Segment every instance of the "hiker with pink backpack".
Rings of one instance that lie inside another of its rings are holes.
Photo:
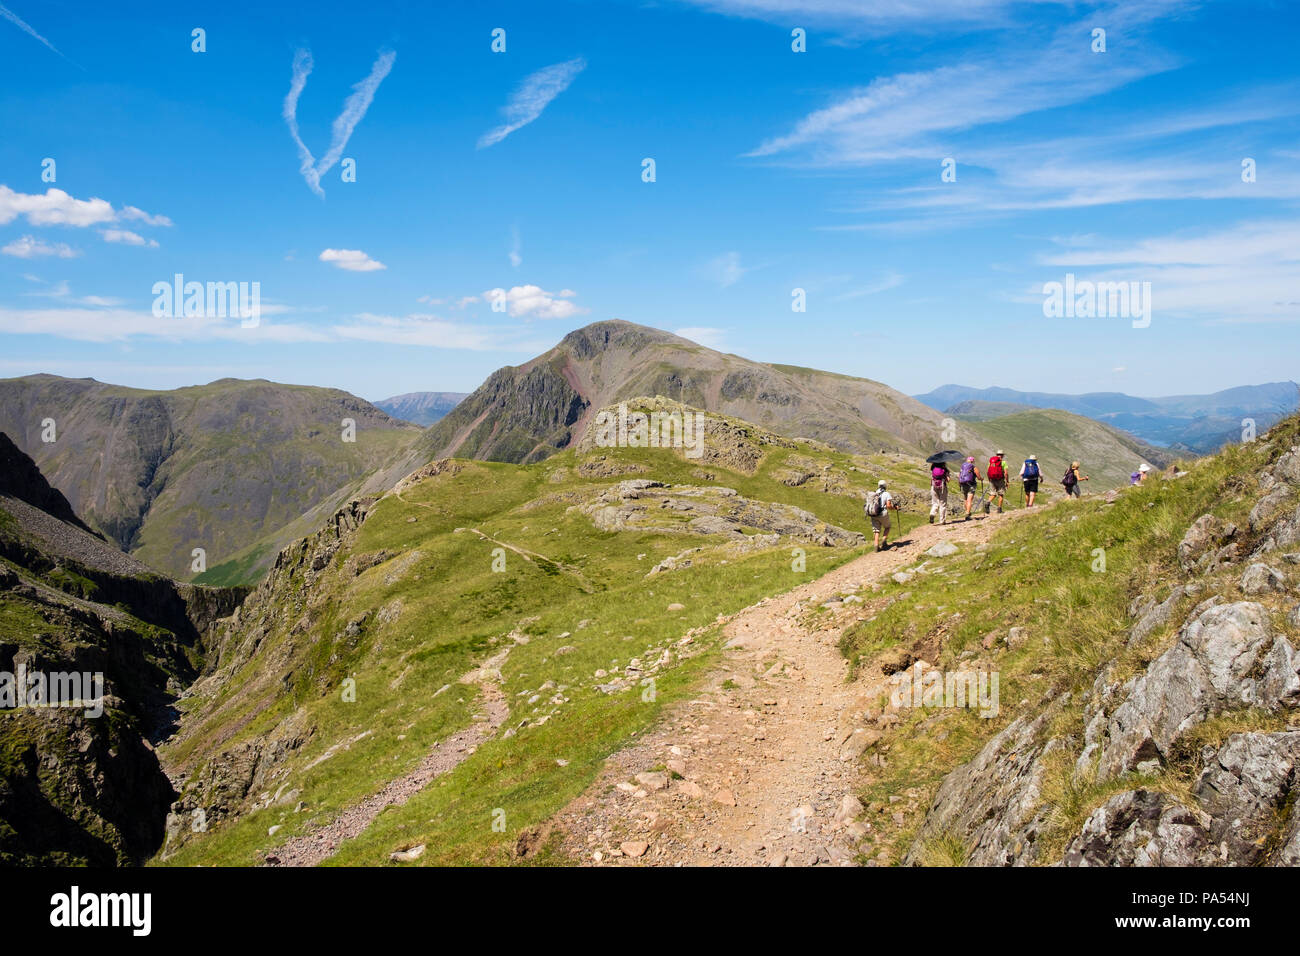
[[[946,464],[942,460],[932,463],[931,472],[931,506],[929,516],[929,522],[933,524],[937,515],[941,525],[946,524],[949,471]]]

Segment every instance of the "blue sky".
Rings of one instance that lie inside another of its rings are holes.
[[[1293,11],[1285,3],[1053,3],[803,0],[435,4],[326,2],[248,11],[227,5],[105,4],[0,0],[0,377],[45,371],[155,389],[231,376],[340,387],[372,400],[414,390],[472,390],[497,366],[522,363],[586,322],[617,317],[666,329],[744,356],[871,377],[913,394],[947,382],[1073,392],[1187,393],[1300,376],[1300,102]],[[1044,317],[1043,286],[1070,273],[1081,279],[1151,283],[1151,320]],[[263,316],[255,329],[234,318],[153,316],[153,285],[178,273],[195,282],[259,282]],[[292,114],[308,165],[285,115],[295,76],[302,82]],[[807,312],[791,312],[792,289],[806,290]],[[791,51],[793,28],[805,29],[807,52]],[[356,182],[326,160],[355,160]],[[956,182],[941,181],[942,161],[956,160]],[[493,29],[505,29],[506,52],[491,51]],[[504,290],[506,312],[489,308],[490,291]],[[205,30],[206,52],[193,52],[192,29]],[[1242,182],[1244,158],[1255,160],[1255,182]],[[1106,52],[1094,52],[1093,29],[1105,29]],[[656,181],[642,181],[644,158],[654,158]],[[55,160],[55,181],[41,179],[46,158]]]

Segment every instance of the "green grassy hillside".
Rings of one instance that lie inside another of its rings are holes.
[[[162,749],[166,766],[186,779],[185,812],[202,810],[212,824],[206,833],[177,833],[159,861],[175,864],[255,863],[413,768],[437,741],[471,727],[493,707],[481,682],[460,680],[489,661],[510,710],[502,729],[461,764],[333,852],[331,863],[383,863],[394,849],[423,842],[430,848],[421,863],[507,862],[520,830],[545,820],[593,779],[604,757],[651,723],[665,704],[679,698],[718,651],[717,618],[815,577],[859,552],[861,544],[819,545],[814,540],[838,527],[862,530],[862,496],[884,475],[902,497],[919,496],[917,463],[891,457],[869,459],[782,439],[744,422],[724,422],[711,460],[690,461],[678,451],[657,449],[572,449],[533,465],[456,461],[439,464],[373,503],[357,531],[326,531],[302,548],[253,595],[224,639],[216,671],[185,700],[181,733]],[[742,499],[740,530],[700,533],[705,510]],[[645,515],[611,531],[612,513],[648,501]],[[649,478],[669,485],[619,497],[619,483]],[[760,527],[769,521],[790,522],[778,538]],[[348,679],[355,680],[355,702],[342,699]],[[505,812],[505,830],[491,827],[496,809]],[[677,568],[649,572],[675,555]]]

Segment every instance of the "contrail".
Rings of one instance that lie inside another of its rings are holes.
[[[331,143],[325,155],[317,162],[301,138],[296,116],[297,103],[314,64],[311,54],[306,48],[296,51],[292,67],[291,86],[284,102],[282,113],[299,152],[301,174],[313,192],[323,197],[324,192],[320,185],[320,178],[337,163],[353,131],[367,111],[379,86],[391,70],[395,59],[395,51],[381,51],[368,77],[354,85],[352,94],[345,100],[342,111],[333,123]]]
[[[11,22],[37,40],[53,52],[79,68],[84,69],[70,59],[55,47],[48,40],[38,33],[34,29],[5,6],[0,5],[0,15]]]

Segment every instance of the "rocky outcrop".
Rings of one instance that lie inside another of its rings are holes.
[[[1183,628],[1175,645],[1149,665],[1145,673],[1116,688],[1108,687],[1103,673],[1089,708],[1084,752],[1078,760],[1081,773],[1095,761],[1097,777],[1104,780],[1135,768],[1146,761],[1167,762],[1177,738],[1188,729],[1223,710],[1256,707],[1268,709],[1300,703],[1300,661],[1287,638],[1273,633],[1267,610],[1254,602],[1237,603],[1208,607]]]
[[[589,517],[597,528],[604,531],[635,531],[674,534],[720,535],[737,538],[745,537],[747,528],[804,542],[829,547],[856,547],[864,543],[863,535],[826,523],[808,511],[789,505],[756,501],[739,495],[734,489],[710,486],[668,485],[649,479],[631,479],[620,483],[587,502],[570,508]]]

